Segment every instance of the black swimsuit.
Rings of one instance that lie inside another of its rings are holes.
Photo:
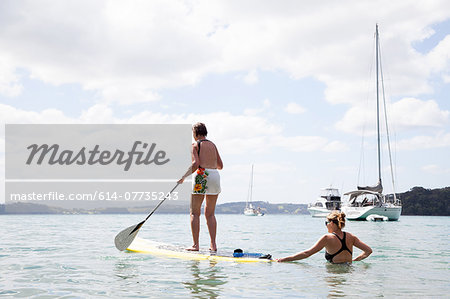
[[[200,152],[201,142],[206,141],[210,141],[206,139],[201,139],[203,140],[197,140],[198,149],[197,151],[199,157]],[[204,168],[199,165],[200,170],[201,169],[205,169]]]
[[[336,233],[332,233],[340,240],[341,244],[341,249],[337,251],[337,252],[333,254],[329,254],[328,252],[325,252],[325,257],[327,261],[332,262],[333,258],[340,253],[345,250],[347,250],[351,255],[352,253],[346,244],[346,234],[347,233],[343,232],[343,236],[342,240]]]

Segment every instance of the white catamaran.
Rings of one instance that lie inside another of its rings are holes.
[[[379,42],[378,25],[377,23],[375,32],[376,46],[376,87],[377,109],[377,147],[378,169],[378,184],[375,186],[368,186],[362,187],[358,186],[356,191],[348,192],[344,194],[349,196],[347,204],[341,208],[349,220],[367,220],[380,219],[392,221],[398,220],[400,216],[402,208],[400,200],[396,198],[394,180],[392,161],[390,147],[389,134],[386,111],[386,102],[384,94],[383,72],[381,66],[381,58]],[[381,84],[383,92],[383,98],[385,122],[387,137],[387,143],[388,147],[393,189],[393,195],[388,196],[383,194],[383,189],[381,177],[381,159],[380,124],[380,114],[379,79],[381,79]]]
[[[244,215],[249,216],[262,216],[265,214],[258,208],[254,208],[252,204],[252,197],[253,177],[253,163],[252,165],[251,174],[249,187],[247,199],[246,204],[246,206],[244,210]]]

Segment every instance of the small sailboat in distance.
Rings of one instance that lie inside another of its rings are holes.
[[[357,187],[357,190],[343,194],[349,196],[348,203],[340,208],[346,215],[347,219],[352,220],[375,220],[380,219],[392,221],[398,220],[401,214],[402,208],[400,200],[396,198],[392,161],[391,157],[388,125],[386,112],[384,113],[388,147],[393,189],[393,196],[383,194],[383,188],[381,174],[381,154],[380,121],[380,104],[379,79],[381,78],[384,108],[386,111],[386,103],[384,93],[383,75],[381,65],[381,59],[379,42],[378,23],[375,31],[376,47],[376,89],[377,111],[377,143],[378,181],[377,185],[371,186]]]
[[[254,167],[252,163],[250,182],[249,185],[249,186],[246,204],[246,206],[244,210],[244,215],[247,216],[263,216],[264,214],[261,210],[260,208],[254,208],[252,204],[252,199],[253,179],[253,171]]]

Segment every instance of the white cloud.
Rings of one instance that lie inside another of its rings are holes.
[[[252,70],[248,72],[247,75],[244,76],[243,79],[244,82],[249,85],[255,84],[259,81],[258,74],[256,70]]]
[[[80,117],[79,120],[74,119],[71,121],[76,122],[78,122],[90,124],[90,123],[94,124],[109,123],[115,123],[116,119],[114,118],[112,109],[106,105],[102,104],[97,104],[82,112]]]
[[[332,141],[328,143],[323,150],[326,152],[339,152],[348,151],[349,149],[348,145],[340,141]]]
[[[450,173],[450,169],[448,168],[444,168],[438,165],[432,164],[428,165],[426,165],[422,167],[422,170],[426,172],[431,174],[435,174],[439,175],[442,174],[446,174]]]
[[[444,39],[439,42],[437,46],[430,51],[427,55],[428,64],[431,66],[433,71],[438,72],[443,71],[447,71],[450,66],[450,35],[447,35]]]
[[[440,109],[437,103],[433,100],[424,101],[414,98],[404,98],[392,105],[392,118],[395,122],[397,126],[409,128],[424,127],[441,127],[448,123],[450,111]]]
[[[444,83],[450,83],[450,74],[443,74],[443,78],[442,76]]]
[[[271,104],[270,100],[266,99],[265,99],[262,104],[262,107],[258,108],[248,108],[244,110],[244,114],[247,115],[256,115],[266,111],[271,108]]]
[[[46,109],[40,112],[29,111],[18,109],[8,105],[0,104],[0,118],[2,121],[2,123],[19,123],[17,124],[26,123],[39,123],[43,124],[50,123],[73,123],[75,119],[65,116],[60,110],[54,109]],[[0,130],[3,131],[3,125]]]
[[[151,90],[141,87],[145,84],[139,84],[135,82],[129,82],[130,84],[125,85],[125,82],[117,82],[117,84],[110,86],[105,86],[101,91],[102,98],[104,99],[104,102],[116,102],[119,104],[127,105],[136,103],[149,102],[159,100],[160,96]]]
[[[293,114],[301,114],[305,112],[307,110],[298,104],[294,102],[289,102],[291,103],[288,103],[284,110],[288,113]]]
[[[227,112],[221,112],[198,114],[172,114],[154,113],[150,111],[144,111],[126,118],[117,118],[109,106],[102,104],[97,104],[82,112],[79,118],[66,117],[61,111],[54,109],[49,109],[38,112],[27,111],[0,104],[0,117],[4,123],[85,123],[142,124],[148,123],[153,124],[187,123],[192,124],[201,120],[206,123],[211,136],[226,154],[240,154],[250,152],[258,153],[269,152],[276,148],[282,148],[288,151],[295,152],[330,151],[341,151],[346,150],[345,145],[337,141],[330,141],[326,138],[318,136],[284,136],[282,127],[261,116],[246,114],[238,115]],[[263,105],[268,105],[266,101]]]
[[[433,136],[416,136],[412,138],[400,140],[397,144],[397,149],[402,150],[420,150],[424,149],[443,148],[450,147],[450,133],[441,132]]]
[[[404,94],[415,95],[433,90],[427,80],[433,72],[441,72],[448,66],[449,38],[444,39],[433,51],[426,55],[416,52],[410,44],[433,35],[430,26],[449,17],[450,5],[448,1],[428,1],[426,5],[409,1],[350,1],[346,2],[324,1],[312,3],[293,1],[278,5],[271,1],[246,2],[234,1],[135,1],[132,5],[118,1],[80,1],[74,2],[26,1],[1,3],[0,7],[2,56],[8,58],[8,70],[0,75],[0,92],[12,95],[20,94],[20,82],[15,72],[20,68],[30,73],[33,78],[52,84],[76,83],[88,90],[95,90],[107,101],[129,104],[158,99],[158,90],[194,84],[210,73],[240,72],[247,73],[243,81],[254,84],[258,79],[256,70],[282,70],[294,78],[315,77],[326,84],[326,99],[333,103],[356,103],[364,98],[367,85],[365,80],[371,61],[372,35],[376,21],[380,22],[385,71],[393,83],[391,90],[395,95]]]
[[[14,97],[19,95],[22,91],[23,87],[20,81],[20,76],[16,73],[15,68],[11,61],[4,56],[2,52],[0,52],[0,95],[3,95],[7,97]]]
[[[449,119],[450,111],[440,109],[437,103],[433,100],[424,101],[416,98],[404,98],[388,106],[388,118],[392,126],[394,123],[397,130],[415,130],[419,128],[425,129],[430,128],[442,128],[448,123]],[[349,109],[341,120],[336,123],[335,127],[339,130],[356,134],[361,134],[364,130],[370,134],[375,134],[376,112],[374,105],[368,108],[361,106],[355,106]]]
[[[323,151],[328,152],[343,151],[347,150],[347,146],[341,142],[337,141],[330,141],[326,138],[318,136],[295,136],[291,137],[279,136],[275,136],[271,138],[270,146],[274,146],[281,147],[287,150],[297,152],[308,152]]]

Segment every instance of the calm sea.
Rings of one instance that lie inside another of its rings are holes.
[[[289,263],[264,263],[246,264],[242,263],[180,260],[133,253],[120,252],[115,249],[113,239],[119,231],[142,220],[146,215],[2,215],[0,219],[0,296],[27,298],[170,298],[262,297],[266,298],[283,297],[317,298],[332,297],[385,297],[389,298],[406,297],[448,297],[450,292],[450,244],[449,239],[450,217],[414,217],[402,216],[398,222],[379,223],[373,222],[348,222],[346,229],[354,233],[373,248],[374,252],[367,260],[348,266],[326,264],[323,251],[301,262]],[[310,247],[326,230],[323,219],[314,219],[309,216],[277,215],[267,215],[263,217],[249,217],[238,215],[218,215],[218,245],[223,249],[241,248],[256,252],[269,252],[275,257],[284,256]],[[174,215],[154,214],[139,232],[140,237],[183,246],[191,245],[188,215]],[[205,222],[202,217],[201,246],[208,249],[208,236]]]

